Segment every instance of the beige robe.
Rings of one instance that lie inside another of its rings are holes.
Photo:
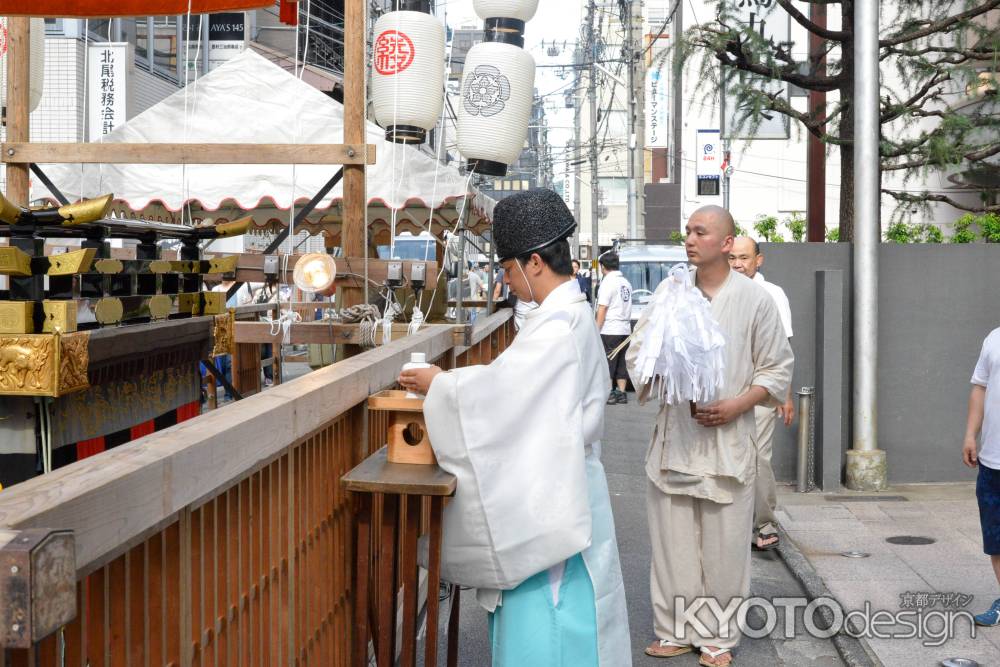
[[[755,417],[752,408],[729,424],[719,427],[701,427],[691,416],[688,403],[677,406],[662,406],[646,457],[647,507],[652,549],[651,594],[655,637],[678,644],[732,648],[740,639],[736,613],[723,625],[704,607],[694,614],[700,626],[678,611],[678,599],[685,605],[705,596],[716,599],[724,609],[735,598],[746,598],[750,590],[750,539],[753,515],[753,484],[757,462]],[[736,397],[756,385],[767,390],[766,406],[776,407],[784,402],[792,374],[793,356],[776,307],[768,292],[741,274],[732,271],[712,302],[712,312],[726,337],[724,381],[719,393],[719,399]],[[626,359],[641,402],[649,398],[650,387],[641,384],[633,367],[642,339],[648,308],[636,327],[638,344],[633,344]]]
[[[736,486],[750,484],[754,478],[756,463],[756,427],[753,409],[732,422],[720,427],[702,427],[691,417],[689,404],[676,406],[662,405],[646,459],[646,473],[651,482],[664,493],[689,495],[721,503],[731,503]],[[769,392],[765,406],[775,408],[783,404],[791,381],[793,356],[775,304],[767,292],[748,278],[731,270],[729,276],[711,303],[711,309],[726,338],[724,381],[719,393],[719,399],[731,398],[744,393],[753,385],[761,386]],[[628,367],[641,403],[649,398],[650,387],[641,383],[635,372],[634,364],[644,337],[643,328],[650,312],[651,307],[644,312],[637,325],[635,337],[627,355]]]

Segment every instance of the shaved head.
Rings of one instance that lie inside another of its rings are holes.
[[[735,237],[737,232],[735,221],[730,212],[721,206],[713,205],[707,205],[697,209],[691,216],[691,219],[698,218],[708,224],[715,226],[723,235]]]
[[[750,278],[754,278],[759,268],[763,265],[764,257],[760,253],[758,244],[755,240],[745,236],[741,236],[734,240],[731,252],[729,256],[729,261],[731,268],[745,275]]]
[[[757,241],[747,236],[740,236],[735,238],[733,252],[736,253],[743,253],[743,252],[754,255],[759,255],[760,253],[759,245]]]

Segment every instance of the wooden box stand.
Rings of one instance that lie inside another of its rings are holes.
[[[369,396],[368,407],[371,411],[389,412],[388,443],[388,462],[412,464],[433,465],[437,463],[427,432],[423,411],[423,398],[410,398],[406,396],[407,392],[398,390],[388,390]]]

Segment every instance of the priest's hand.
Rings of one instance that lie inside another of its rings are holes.
[[[430,387],[433,380],[442,371],[441,367],[431,366],[429,368],[413,369],[404,370],[400,375],[398,379],[399,384],[406,390],[424,395],[428,393]]]
[[[697,423],[704,427],[717,427],[726,425],[734,421],[747,410],[741,396],[735,398],[725,399],[703,406],[699,404],[695,416]]]

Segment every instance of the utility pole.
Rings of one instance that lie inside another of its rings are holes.
[[[683,170],[682,158],[683,136],[683,65],[675,47],[672,57],[672,112],[673,136],[672,145],[673,153],[671,181],[683,188],[682,178]],[[684,27],[683,17],[684,2],[678,1],[673,19],[674,27],[671,33],[671,39],[675,40],[683,33]],[[684,230],[684,220],[679,220],[679,230]],[[681,190],[680,202],[685,202],[685,197]],[[681,209],[683,217],[683,203]]]
[[[628,0],[628,13],[626,31],[626,46],[625,50],[628,66],[629,108],[629,144],[630,154],[629,177],[629,238],[638,239],[644,237],[644,185],[645,163],[644,157],[645,143],[645,111],[644,103],[645,81],[644,39],[642,37],[642,21],[641,0]]]
[[[880,193],[879,114],[879,2],[857,2],[854,6],[855,43],[854,100],[854,153],[855,175],[854,207],[855,217],[853,255],[854,338],[853,361],[853,428],[852,448],[847,452],[846,483],[851,490],[879,491],[887,487],[886,451],[878,449],[877,429],[878,359],[878,256],[880,241]]]
[[[573,161],[573,207],[574,217],[578,224],[573,234],[573,248],[577,254],[579,250],[579,227],[582,212],[581,207],[582,158],[581,129],[582,116],[581,89],[582,78],[581,73],[581,67],[582,62],[580,45],[578,43],[574,48],[574,73],[575,81],[573,91],[574,117],[574,136],[572,157]]]
[[[589,0],[587,21],[588,31],[589,79],[588,84],[590,128],[591,136],[589,149],[591,180],[591,246],[592,303],[596,303],[599,245],[598,233],[599,217],[599,182],[598,178],[597,115],[597,88],[596,84],[597,36],[595,28],[596,22],[596,0]]]

